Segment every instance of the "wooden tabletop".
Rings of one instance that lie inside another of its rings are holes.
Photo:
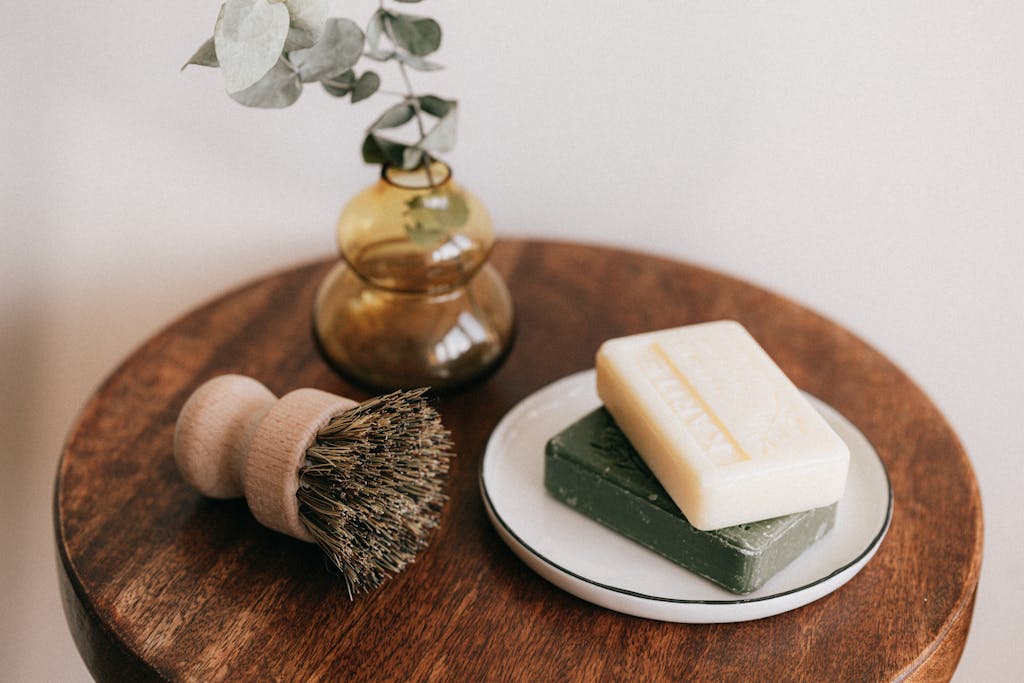
[[[58,470],[54,507],[62,595],[69,625],[87,666],[99,680],[634,680],[788,681],[946,680],[955,668],[969,629],[981,561],[982,511],[975,476],[959,440],[935,406],[897,367],[848,331],[791,301],[722,274],[652,256],[584,245],[508,240],[497,245],[492,261],[508,280],[518,310],[518,339],[504,366],[489,379],[461,393],[440,398],[439,407],[457,448],[442,525],[417,563],[373,593],[350,602],[342,582],[326,570],[318,549],[259,527],[242,502],[208,500],[188,488],[175,469],[171,454],[173,424],[184,399],[204,380],[227,371],[252,375],[280,394],[305,385],[360,399],[368,394],[338,377],[319,356],[311,335],[310,313],[315,289],[332,263],[316,263],[266,277],[207,304],[157,334],[123,363],[90,399],[69,435]],[[598,344],[610,337],[720,318],[742,321],[798,386],[837,408],[870,439],[887,466],[896,499],[891,529],[874,559],[846,585],[815,603],[768,619],[735,624],[695,625],[664,623],[625,616],[583,602],[539,578],[511,553],[488,522],[476,483],[487,436],[504,413],[532,391],[592,364]]]

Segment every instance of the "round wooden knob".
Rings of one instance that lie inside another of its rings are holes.
[[[299,518],[296,494],[299,484],[298,471],[304,460],[306,450],[332,418],[356,406],[358,402],[315,389],[297,389],[279,399],[257,380],[240,375],[223,375],[207,381],[189,397],[179,415],[174,432],[174,456],[179,469],[187,482],[203,494],[218,498],[245,497],[252,513],[265,526],[305,541],[314,541]]]

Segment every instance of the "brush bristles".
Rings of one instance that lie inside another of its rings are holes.
[[[423,396],[427,388],[395,392],[371,399],[333,418],[318,434],[315,443],[307,450],[305,462],[300,469],[299,514],[306,528],[345,580],[349,593],[368,592],[415,560],[416,554],[426,546],[430,532],[438,523],[446,497],[443,492],[452,454],[450,437],[438,414]]]

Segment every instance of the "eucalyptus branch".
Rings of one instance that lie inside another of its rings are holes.
[[[420,95],[413,89],[408,69],[432,71],[442,67],[426,58],[440,48],[441,28],[434,19],[392,10],[381,0],[365,31],[348,18],[327,17],[328,0],[225,0],[211,37],[196,51],[186,64],[221,68],[229,96],[250,107],[277,108],[290,106],[299,98],[305,84],[318,82],[330,95],[357,103],[379,93],[401,97],[402,101],[389,107],[371,126],[362,145],[365,162],[391,165],[409,169],[424,165],[429,176],[431,163],[454,146],[457,102],[432,95]],[[354,71],[363,57],[376,62],[395,61],[407,92],[381,89],[381,77],[372,70]],[[386,132],[412,122],[416,128],[419,140],[412,144],[400,143]],[[420,0],[402,0],[403,5]]]

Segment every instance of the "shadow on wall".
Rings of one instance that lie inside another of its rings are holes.
[[[66,399],[48,386],[45,298],[39,290],[21,291],[13,287],[8,290],[0,310],[0,475],[0,606],[0,670],[13,667],[6,675],[0,671],[0,678],[18,679],[18,669],[30,666],[25,656],[35,649],[41,649],[29,640],[63,626],[55,578],[52,527],[50,515],[53,475],[64,426],[51,424],[49,420],[64,414],[59,405]],[[53,655],[38,652],[37,657],[75,655],[68,636],[62,648],[59,635],[50,638]]]
[[[3,269],[0,302],[0,520],[0,680],[89,680],[71,639],[59,599],[52,513],[54,481],[63,442],[88,396],[135,347],[181,314],[223,291],[276,270],[311,259],[299,246],[259,244],[227,254],[200,251],[187,259],[170,255],[129,263],[92,263],[56,270],[39,266],[45,255],[32,261],[27,253]],[[61,263],[75,263],[75,254],[64,254]]]

